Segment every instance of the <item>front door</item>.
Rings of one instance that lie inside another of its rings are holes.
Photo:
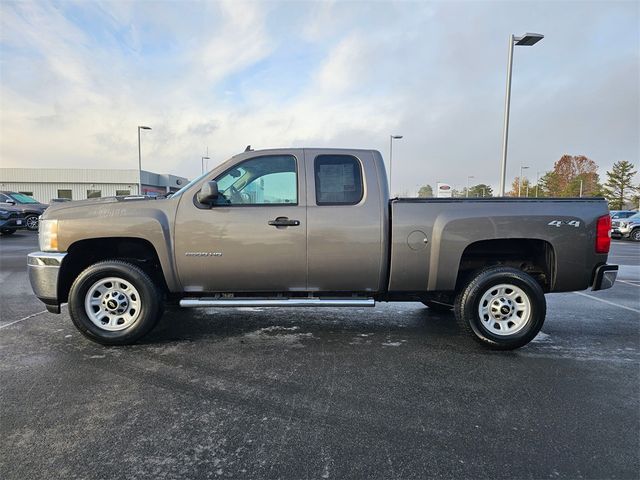
[[[181,199],[176,218],[175,251],[178,273],[184,289],[188,292],[281,292],[306,290],[307,277],[306,240],[306,204],[304,192],[304,157],[290,153],[264,154],[242,159],[214,178],[218,184],[220,195],[210,209],[185,196]]]

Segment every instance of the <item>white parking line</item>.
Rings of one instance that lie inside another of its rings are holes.
[[[581,292],[572,292],[575,294],[579,295],[604,303],[621,308],[632,311],[640,314],[640,310],[629,307],[622,305],[606,300],[586,294],[585,294]]]
[[[616,282],[617,284],[618,282],[623,283],[628,285],[637,286],[635,287],[640,287],[640,284],[636,283],[632,283],[634,282],[634,280],[630,281],[622,280],[617,279]],[[640,282],[636,280],[635,280],[635,282]]]
[[[45,310],[40,312],[30,315],[18,320],[16,320],[7,324],[0,326],[0,329],[2,329],[23,321],[48,312]]]

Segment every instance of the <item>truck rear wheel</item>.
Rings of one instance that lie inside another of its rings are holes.
[[[124,345],[133,343],[149,332],[156,324],[162,314],[163,308],[163,295],[148,275],[139,266],[123,261],[114,260],[99,262],[90,266],[81,273],[74,282],[69,292],[69,310],[73,323],[80,332],[91,340],[104,345]]]
[[[531,276],[519,270],[508,267],[491,267],[476,274],[459,294],[454,305],[457,320],[477,341],[493,349],[508,350],[524,346],[538,334],[544,322],[546,314],[546,301],[541,287]]]

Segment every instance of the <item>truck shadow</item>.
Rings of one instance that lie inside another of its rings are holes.
[[[239,309],[214,309],[188,310],[176,308],[168,308],[160,322],[152,332],[141,340],[138,344],[159,344],[172,342],[205,340],[213,342],[247,338],[251,339],[258,335],[295,335],[312,337],[320,341],[351,340],[360,338],[365,342],[367,337],[375,335],[379,337],[388,338],[391,343],[417,337],[440,341],[448,341],[463,334],[456,325],[453,313],[437,313],[416,304],[393,305],[381,305],[373,309],[344,309],[324,308],[302,309],[251,308]]]

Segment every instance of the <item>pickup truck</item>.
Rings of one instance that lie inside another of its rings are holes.
[[[379,152],[373,150],[304,148],[245,151],[189,183],[169,198],[118,197],[54,204],[41,216],[39,235],[40,251],[28,255],[28,270],[33,290],[51,312],[59,313],[61,304],[67,301],[72,322],[86,337],[101,344],[118,345],[133,343],[151,330],[162,314],[165,302],[176,302],[182,307],[373,307],[376,302],[420,302],[437,311],[454,309],[457,321],[476,339],[493,349],[513,349],[525,345],[538,334],[546,315],[545,293],[611,288],[619,267],[607,264],[611,222],[604,199],[522,199],[506,198],[448,199],[389,198],[384,162]]]

